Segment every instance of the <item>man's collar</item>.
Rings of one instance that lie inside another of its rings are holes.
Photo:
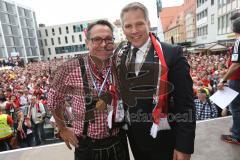
[[[105,68],[109,68],[111,63],[111,58],[109,58],[109,59],[106,63],[103,68],[100,69],[97,64],[98,63],[102,63],[101,60],[100,60],[96,58],[95,57],[95,62],[93,58],[89,53],[89,57],[88,55],[89,59],[88,57],[89,61],[89,65],[90,65],[98,70],[103,70]],[[97,59],[98,62],[96,62]]]
[[[150,36],[148,39],[139,49],[141,52],[145,53],[145,52],[147,49],[148,45],[150,42]],[[133,47],[135,46],[131,46],[131,49],[135,48]]]

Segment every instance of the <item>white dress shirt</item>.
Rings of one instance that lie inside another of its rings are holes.
[[[147,42],[142,46],[140,47],[136,54],[135,65],[135,74],[138,76],[139,73],[141,68],[140,67],[142,62],[146,60],[144,58],[147,58],[143,56],[146,54],[144,53],[146,52],[148,48],[148,44],[150,43],[150,38],[148,38]],[[133,46],[132,45],[131,49],[135,48]]]

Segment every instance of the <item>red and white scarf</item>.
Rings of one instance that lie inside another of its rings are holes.
[[[156,103],[152,113],[153,120],[153,124],[151,129],[150,134],[153,138],[156,138],[157,134],[157,133],[159,130],[163,130],[170,129],[170,127],[167,120],[168,100],[168,94],[167,96],[168,88],[168,82],[167,84],[168,78],[168,74],[167,69],[168,69],[163,53],[161,45],[154,35],[151,33],[150,32],[150,37],[155,51],[159,59],[159,72],[157,88],[156,93],[154,99]]]

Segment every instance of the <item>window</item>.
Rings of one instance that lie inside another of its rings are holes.
[[[0,15],[0,19],[2,22],[3,23],[10,23],[9,17],[8,14],[1,13]]]
[[[79,36],[79,41],[82,42],[82,37],[80,33]]]
[[[47,39],[44,39],[44,43],[46,47],[48,44],[47,43]]]
[[[9,15],[9,19],[11,24],[16,25],[17,25],[17,17],[12,15]]]
[[[2,28],[4,35],[11,35],[12,33],[12,31],[11,26],[4,24],[2,24]]]
[[[197,29],[197,36],[204,36],[208,34],[208,25],[198,28]]]
[[[65,38],[65,43],[68,43],[68,40],[66,35]]]
[[[72,43],[75,43],[75,38],[73,34],[72,37]]]
[[[60,45],[61,44],[61,40],[59,36],[58,38],[58,44]]]
[[[25,46],[29,47],[30,45],[30,40],[28,38],[24,38],[24,42]]]
[[[211,24],[214,24],[214,14],[212,14],[211,17]]]
[[[51,48],[48,48],[48,52],[50,56],[51,54]]]
[[[1,9],[1,10],[6,11],[7,11],[7,7],[6,2],[2,1],[1,0],[2,5],[0,5]]]
[[[68,35],[69,32],[68,25],[66,28],[66,32]]]
[[[9,12],[15,14],[15,9],[14,5],[11,4],[6,2],[7,10]]]
[[[61,36],[62,32],[60,26],[59,29],[59,33]]]
[[[42,31],[38,30],[38,34],[39,38],[43,37],[41,36],[41,32]]]
[[[226,16],[226,28],[228,29],[230,26],[230,14],[229,12]]]
[[[76,27],[77,26],[73,25],[73,30],[74,34],[76,31]]]
[[[30,45],[32,46],[36,46],[35,39],[34,38],[30,38]]]
[[[52,37],[51,40],[52,45],[54,45],[54,39]]]
[[[218,18],[218,34],[220,34],[220,30],[221,22],[221,18]]]
[[[34,33],[34,29],[28,29],[29,38],[30,37],[35,37]]]
[[[46,28],[45,31],[45,35],[48,36],[48,32]]]
[[[12,37],[7,36],[7,38],[5,35],[6,46],[14,46],[16,44],[14,42],[14,38]]]
[[[224,29],[225,23],[225,16],[222,16],[222,22],[221,29]]]
[[[54,36],[55,35],[55,31],[53,27],[52,29],[52,35]]]
[[[211,5],[214,5],[214,0],[211,0]]]
[[[43,47],[43,42],[44,41],[40,40],[40,47]]]

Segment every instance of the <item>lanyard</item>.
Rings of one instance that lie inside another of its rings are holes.
[[[100,97],[103,89],[107,81],[109,75],[110,75],[111,67],[111,65],[107,71],[106,75],[103,82],[100,87],[100,89],[98,89],[97,85],[97,81],[95,80],[93,76],[93,72],[90,66],[89,65],[90,76],[93,83],[94,88],[97,92],[98,93],[98,97]]]

